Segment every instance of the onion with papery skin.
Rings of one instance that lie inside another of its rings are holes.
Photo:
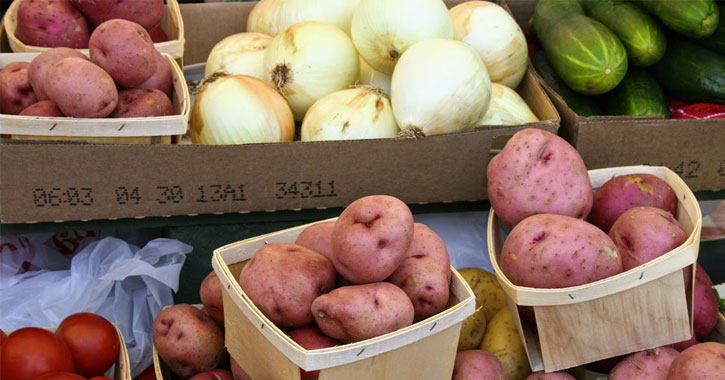
[[[337,27],[349,35],[353,12],[357,6],[360,0],[284,0],[279,9],[277,16],[277,26],[280,31],[284,30],[297,23],[305,21],[317,21],[329,23]]]
[[[515,89],[520,83],[526,71],[528,63],[528,50],[525,36],[515,20],[505,9],[494,3],[487,1],[469,1],[458,5],[450,9],[454,30],[454,38],[471,46],[477,51],[484,61],[492,82],[500,83]]]
[[[435,39],[420,42],[409,48],[401,57],[392,76],[391,97],[394,114],[404,136],[413,137],[442,134],[472,130],[488,109],[491,95],[491,83],[485,65],[476,51],[460,41]]]
[[[262,0],[255,5],[249,14],[246,26],[248,32],[256,32],[265,34],[272,37],[276,36],[279,32],[277,25],[277,17],[279,9],[284,0]]]
[[[295,127],[292,113],[284,98],[267,83],[259,79],[245,75],[229,75],[217,73],[206,80],[196,100],[190,116],[190,131],[192,143],[197,144],[217,145],[282,142],[293,141]]]
[[[382,88],[388,94],[390,94],[390,90],[391,76],[380,72],[373,69],[360,57],[359,61],[360,67],[359,84],[376,86]]]
[[[411,46],[420,41],[439,38],[446,39],[453,39],[453,28],[451,19],[446,6],[442,0],[363,0],[353,14],[351,33],[353,41],[359,53],[372,68],[380,72],[391,75],[400,56]]]
[[[261,33],[251,32],[233,34],[225,38],[216,44],[212,49],[207,59],[205,70],[205,77],[208,77],[217,72],[225,72],[233,75],[240,74],[253,76],[264,80],[263,62],[264,52],[271,41],[272,37]]]
[[[540,120],[533,113],[525,101],[521,98],[517,92],[509,87],[499,83],[492,83],[492,92],[490,104],[488,111],[477,125],[519,125],[537,122]]]
[[[301,141],[343,140],[385,138],[395,138],[399,132],[387,93],[375,86],[359,86],[352,88],[338,91],[325,96],[312,105],[305,116],[301,129]]]
[[[269,45],[264,57],[265,80],[271,83],[287,100],[296,120],[302,121],[307,110],[313,103],[326,95],[354,84],[358,80],[359,70],[358,55],[349,37],[337,27],[327,23],[311,21],[296,24],[276,36]]]

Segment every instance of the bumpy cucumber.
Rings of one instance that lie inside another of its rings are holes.
[[[600,107],[594,99],[588,96],[574,92],[566,85],[556,73],[547,58],[545,52],[539,51],[531,60],[534,68],[538,74],[550,88],[554,90],[567,104],[577,115],[588,117],[586,116],[602,115],[602,111]]]
[[[692,38],[703,38],[712,34],[718,26],[719,16],[719,12],[714,0],[632,0],[635,4],[650,12],[660,19],[667,27],[679,33]]]
[[[604,95],[604,106],[607,113],[611,115],[662,115],[669,119],[669,110],[666,97],[663,90],[657,82],[647,71],[640,69],[630,68],[627,74],[620,84],[615,89]]]

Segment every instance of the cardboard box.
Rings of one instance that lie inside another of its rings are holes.
[[[184,53],[184,26],[177,0],[166,0],[166,4],[164,16],[160,24],[169,39],[168,41],[154,44],[157,50],[174,58],[181,58]],[[3,32],[8,40],[10,49],[15,52],[42,52],[50,48],[27,45],[15,37],[15,32],[17,25],[17,12],[20,4],[20,0],[14,0],[9,7],[3,18]],[[80,49],[86,54],[88,54],[88,49]],[[1,51],[8,51],[4,49]]]
[[[365,380],[369,379],[388,380],[410,379],[425,380],[439,380],[451,377],[462,322],[475,311],[475,296],[463,277],[452,267],[449,304],[444,311],[405,328],[363,341],[317,350],[306,350],[296,343],[264,316],[243,291],[237,279],[245,263],[265,244],[279,242],[293,242],[309,224],[227,245],[214,251],[212,265],[222,284],[225,321],[226,346],[230,354],[252,379],[300,380],[300,368],[307,371],[320,370],[320,380]]]
[[[498,280],[504,290],[533,370],[556,371],[599,360],[687,340],[692,336],[693,317],[694,267],[698,255],[702,218],[697,200],[681,178],[665,167],[632,166],[588,171],[595,190],[613,176],[634,173],[646,173],[658,176],[672,187],[679,201],[675,217],[689,237],[682,245],[651,261],[622,273],[589,284],[557,289],[542,289],[513,285],[499,268],[498,259],[503,246],[504,236],[502,225],[494,211],[490,212],[487,235],[490,258]],[[533,306],[537,326],[521,320],[517,306]],[[691,265],[693,274],[691,292],[687,294],[682,269]]]
[[[143,217],[342,207],[365,195],[384,194],[395,196],[410,204],[485,200],[487,196],[485,172],[488,162],[514,133],[527,127],[540,128],[554,133],[558,131],[559,115],[530,70],[517,90],[541,121],[523,126],[487,127],[468,132],[426,137],[418,140],[389,139],[210,146],[129,145],[33,143],[0,142],[0,223],[18,223]],[[186,63],[203,62],[214,44],[228,35],[244,30],[248,13],[255,3],[182,4],[181,10],[187,30],[185,56]]]
[[[186,132],[190,109],[189,91],[182,70],[170,55],[162,53],[170,69],[172,77],[173,91],[171,99],[175,115],[151,118],[98,118],[36,117],[0,114],[0,134],[10,139],[21,140],[83,141],[93,143],[101,143],[170,144],[178,135],[182,135]],[[31,62],[39,53],[0,53],[0,69],[13,62]]]
[[[578,149],[589,169],[634,165],[666,166],[681,176],[693,191],[725,189],[725,120],[666,120],[659,117],[645,117],[607,116],[583,117],[579,116],[567,106],[564,100],[549,87],[536,75],[555,105],[561,117],[561,127],[558,133]],[[528,29],[528,24],[536,4],[537,0],[509,0],[509,5],[517,21],[524,29]]]

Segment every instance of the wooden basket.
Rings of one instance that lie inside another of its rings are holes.
[[[225,341],[230,354],[252,379],[300,380],[300,368],[307,371],[320,370],[320,380],[344,379],[348,380],[391,379],[441,380],[451,377],[462,322],[474,312],[475,304],[474,294],[463,278],[452,268],[451,294],[448,307],[441,313],[402,329],[375,338],[331,348],[307,351],[292,340],[265,317],[242,290],[237,280],[242,268],[255,252],[267,243],[280,242],[294,242],[296,238],[309,224],[223,246],[214,251],[212,265],[222,284],[225,321]]]
[[[153,44],[159,52],[169,55],[176,59],[183,58],[185,40],[184,37],[184,27],[178,2],[177,0],[166,0],[166,4],[165,15],[161,22],[162,27],[170,41]],[[4,26],[10,46],[13,52],[42,52],[51,48],[28,45],[25,44],[15,36],[15,32],[17,25],[17,13],[21,0],[14,0],[7,10],[3,19]],[[77,49],[87,55],[88,55],[88,49]]]
[[[588,284],[560,289],[540,289],[513,285],[500,270],[498,260],[503,244],[503,227],[494,211],[490,212],[488,223],[488,245],[490,258],[498,279],[507,295],[507,299],[526,349],[531,367],[535,371],[543,370],[551,372],[598,360],[665,345],[689,339],[692,335],[693,293],[686,294],[682,269],[697,261],[702,220],[700,208],[692,192],[678,175],[665,167],[631,166],[588,171],[595,189],[614,176],[626,174],[647,173],[661,178],[673,188],[678,200],[676,217],[689,237],[681,246],[645,264],[614,276]],[[536,327],[520,319],[517,306],[534,306]]]
[[[0,114],[0,133],[11,139],[20,140],[34,140],[79,141],[94,143],[171,144],[172,139],[186,132],[190,109],[190,104],[188,88],[182,70],[170,55],[163,54],[171,70],[173,83],[173,93],[171,99],[175,115],[169,116],[146,118],[105,118],[37,117]],[[17,61],[29,62],[40,53],[0,53],[0,68]]]

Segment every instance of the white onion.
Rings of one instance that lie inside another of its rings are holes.
[[[334,25],[349,35],[352,15],[360,0],[284,0],[281,5],[277,17],[277,26],[280,31],[287,29],[291,25],[304,21],[315,21],[326,22]]]
[[[464,42],[474,48],[484,60],[492,82],[501,83],[515,89],[521,81],[526,71],[528,63],[528,51],[526,39],[521,29],[511,15],[503,7],[488,1],[469,1],[453,7],[450,12],[454,28],[454,38]]]
[[[296,120],[302,120],[307,109],[316,101],[326,95],[354,84],[358,80],[359,70],[358,55],[349,37],[337,27],[327,23],[310,21],[296,24],[276,36],[269,45],[264,57],[265,80],[271,83],[288,101]]]
[[[390,90],[391,76],[380,72],[373,69],[360,56],[359,62],[360,66],[359,83],[363,85],[369,85],[376,86],[381,88],[388,94],[390,94]]]
[[[233,34],[225,38],[216,44],[212,49],[207,59],[205,70],[205,77],[208,77],[214,73],[219,72],[225,72],[229,74],[241,74],[248,75],[263,79],[263,60],[264,52],[271,41],[272,37],[261,33],[251,32]]]
[[[273,37],[277,35],[279,31],[277,24],[277,17],[279,9],[284,0],[262,0],[254,6],[249,15],[247,20],[246,27],[248,32],[256,32],[266,34]]]
[[[265,82],[252,76],[216,74],[206,80],[197,98],[190,116],[190,131],[192,142],[196,144],[222,145],[229,144],[262,143],[292,141],[294,136],[294,122],[292,113],[284,98]]]
[[[497,83],[492,83],[492,92],[490,104],[488,111],[477,125],[520,125],[528,123],[538,122],[539,120],[533,113],[527,104],[516,91],[507,86]]]
[[[394,113],[399,126],[407,136],[433,135],[472,130],[488,109],[491,95],[491,83],[484,63],[474,49],[459,41],[434,39],[420,42],[409,48],[401,57],[392,76],[391,96]]]
[[[442,0],[363,0],[353,14],[351,33],[355,46],[365,61],[374,69],[388,75],[392,74],[397,61],[407,48],[420,41],[437,38],[449,39],[453,38],[453,28],[451,18],[445,5]]]
[[[353,88],[337,91],[322,98],[313,104],[308,111],[301,126],[301,141],[307,141],[389,138],[396,137],[399,132],[393,113],[388,96],[382,89],[372,86],[360,86]]]

